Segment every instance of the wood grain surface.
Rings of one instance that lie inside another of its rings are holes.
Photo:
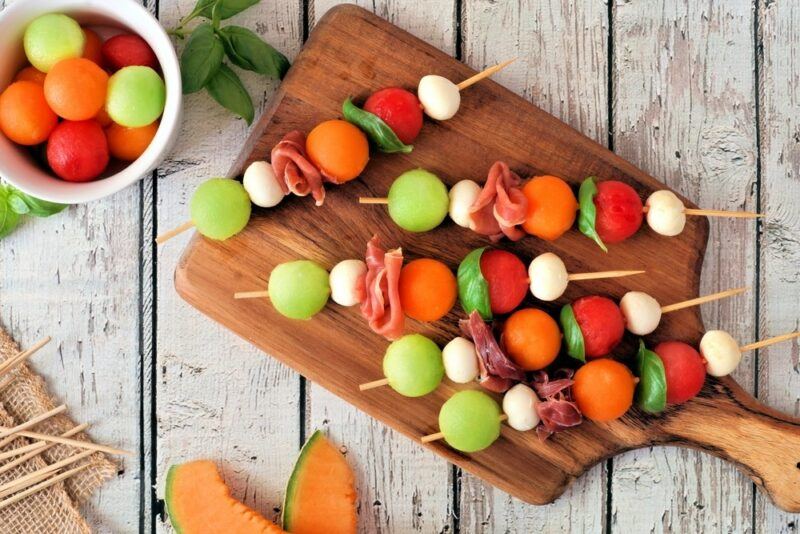
[[[294,198],[268,213],[259,213],[240,237],[221,243],[195,238],[176,271],[176,289],[191,303],[326,388],[413,438],[434,430],[439,406],[455,389],[447,383],[423,399],[405,399],[386,389],[361,395],[356,384],[377,377],[386,342],[368,332],[356,310],[331,307],[308,323],[297,323],[279,316],[266,301],[234,302],[233,291],[262,288],[271,268],[279,262],[306,256],[330,267],[341,258],[362,256],[364,244],[374,231],[390,245],[403,244],[409,257],[434,255],[454,267],[469,250],[483,244],[480,238],[450,224],[422,236],[408,236],[394,227],[381,209],[358,207],[355,197],[383,194],[394,176],[413,166],[425,166],[452,183],[464,177],[479,178],[496,158],[509,162],[520,174],[557,174],[576,184],[587,175],[626,180],[644,196],[664,186],[604,148],[491,81],[465,92],[459,117],[444,124],[428,123],[411,156],[375,156],[360,181],[331,191],[323,209],[315,210]],[[798,457],[786,444],[800,445],[799,422],[762,407],[730,379],[709,382],[699,399],[654,419],[634,411],[620,421],[603,425],[589,423],[541,444],[534,435],[504,429],[502,438],[485,452],[462,456],[439,443],[431,446],[438,454],[528,502],[548,503],[588,467],[623,450],[661,443],[698,447],[737,463],[785,509],[800,508]],[[285,132],[295,128],[307,131],[322,119],[335,116],[346,95],[364,96],[372,90],[391,84],[414,86],[420,75],[434,71],[455,80],[466,78],[472,71],[435,49],[362,10],[346,6],[330,13],[312,34],[230,174],[238,174],[249,161],[264,157]],[[662,238],[644,230],[605,256],[575,231],[549,246],[530,238],[506,247],[527,258],[547,249],[561,254],[572,272],[645,266],[649,276],[570,286],[566,298],[597,291],[618,297],[628,289],[646,290],[664,304],[696,295],[708,226],[706,219],[693,218],[679,239]],[[696,310],[669,315],[649,341],[673,338],[697,342],[703,329]],[[454,312],[444,322],[433,325],[412,325],[443,343],[456,332]],[[391,52],[393,61],[375,60],[374,47]],[[632,338],[621,346],[619,356],[631,355]],[[533,474],[525,479],[518,477],[521,464]],[[669,254],[652,254],[653,250],[669,250]],[[760,431],[746,432],[748,424]]]

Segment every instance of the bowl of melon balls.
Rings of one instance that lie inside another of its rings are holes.
[[[161,26],[142,6],[130,0],[103,3],[74,0],[54,0],[46,2],[18,0],[0,14],[0,177],[26,193],[47,201],[69,204],[91,201],[110,195],[137,181],[157,167],[175,143],[181,119],[181,82],[179,64],[170,40]]]

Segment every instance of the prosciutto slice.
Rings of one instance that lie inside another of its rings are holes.
[[[381,248],[379,238],[375,236],[367,243],[366,259],[367,271],[359,284],[363,289],[365,297],[360,306],[360,311],[372,330],[390,340],[398,339],[403,333],[404,327],[404,316],[400,302],[399,291],[399,279],[403,261],[402,249],[398,248],[386,252]]]
[[[542,423],[537,428],[537,434],[540,440],[545,440],[555,433],[579,425],[583,419],[580,411],[571,396],[571,388],[574,383],[572,379],[573,370],[561,369],[553,373],[553,381],[545,371],[539,371],[534,377],[533,386],[540,398],[545,399],[535,407]]]
[[[479,357],[479,383],[485,388],[491,391],[501,393],[506,391],[514,384],[525,380],[525,372],[510,360],[501,349],[490,327],[481,317],[477,311],[473,311],[470,315],[468,320],[461,320],[460,325],[465,335],[472,339]]]
[[[323,178],[320,172],[311,162],[306,155],[305,148],[306,139],[303,132],[297,130],[287,133],[282,140],[271,150],[271,160],[272,166],[279,183],[285,194],[292,193],[299,196],[306,196],[310,193],[314,199],[317,206],[323,205],[325,197],[325,191],[323,183]]]
[[[504,162],[496,161],[490,169],[487,180],[478,197],[470,208],[470,216],[473,223],[473,228],[477,233],[489,236],[493,242],[501,239],[504,235],[513,241],[521,239],[526,233],[518,227],[525,221],[528,204],[527,199],[521,191],[521,178],[515,173]]]

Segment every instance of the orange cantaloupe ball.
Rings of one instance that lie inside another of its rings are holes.
[[[454,274],[444,263],[436,260],[424,258],[411,261],[401,270],[399,285],[400,300],[403,311],[411,318],[425,322],[437,321],[446,315],[454,306],[457,296],[457,283]]]
[[[555,240],[571,228],[575,220],[578,207],[578,202],[570,186],[563,179],[553,176],[546,175],[534,177],[525,184],[522,191],[528,201],[528,207],[525,220],[522,226],[527,233],[549,241]]]
[[[113,123],[105,130],[110,154],[116,158],[125,161],[135,161],[147,148],[156,134],[159,125],[158,121],[146,126],[135,128],[129,128]]]
[[[542,310],[534,308],[525,308],[517,311],[510,316],[504,325],[502,339],[509,357],[519,366],[527,371],[535,371],[545,368],[555,360],[559,353],[561,345],[561,333],[557,323],[552,317]]]
[[[615,420],[625,414],[632,405],[636,382],[632,373],[623,363],[607,358],[601,358],[590,362],[582,366],[575,374],[572,392],[579,409],[584,416],[592,421],[605,422]]]
[[[306,141],[306,151],[313,164],[320,169],[322,174],[335,183],[339,184],[347,182],[358,177],[366,166],[369,158],[369,145],[365,134],[357,127],[347,121],[339,120],[328,120],[317,125],[309,134]]]

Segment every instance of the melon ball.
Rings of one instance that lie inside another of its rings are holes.
[[[419,334],[410,334],[402,337],[389,345],[383,360],[383,371],[385,376],[389,381],[389,386],[402,395],[409,397],[419,397],[434,391],[440,383],[444,375],[444,369],[441,350],[431,339]]]
[[[270,275],[268,285],[268,292],[271,303],[280,314],[292,319],[307,320],[323,309],[327,302],[330,293],[329,278],[327,271],[315,262],[308,260],[298,260],[281,264],[275,267]]]
[[[447,189],[443,182],[434,174],[423,169],[413,169],[402,174],[393,182],[388,195],[388,204],[389,214],[393,221],[405,230],[413,232],[425,232],[437,227],[444,219],[448,212],[449,206],[449,198]]]
[[[57,63],[62,60],[81,57],[83,53],[86,39],[85,35],[80,26],[75,20],[63,14],[52,13],[41,16],[29,24],[24,33],[23,44],[28,61],[39,71],[47,73]]]
[[[251,205],[249,197],[242,184],[237,181],[225,178],[213,178],[199,185],[191,200],[190,207],[191,219],[200,233],[209,238],[219,240],[225,240],[240,232],[248,223],[251,211]]]
[[[152,68],[144,66],[131,66],[120,69],[108,80],[106,111],[113,121],[128,128],[145,126],[154,122],[160,117],[164,109],[166,100],[166,88],[163,80]]]
[[[479,451],[490,446],[500,436],[500,408],[496,401],[485,393],[475,390],[467,390],[455,393],[442,407],[439,414],[439,427],[447,443],[452,447],[460,451],[469,453]]]

